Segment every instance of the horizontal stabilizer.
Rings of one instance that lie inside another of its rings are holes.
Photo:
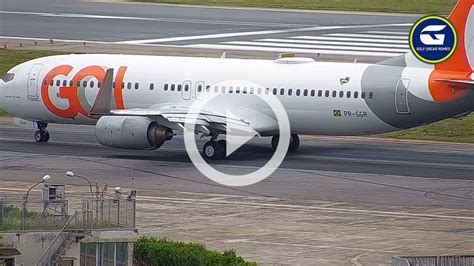
[[[457,80],[439,79],[435,80],[437,81],[445,83],[446,83],[456,88],[463,89],[467,89],[474,90],[474,80]]]

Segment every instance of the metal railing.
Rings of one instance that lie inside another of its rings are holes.
[[[434,256],[418,257],[414,257],[405,256],[403,257],[392,257],[392,266],[474,266],[474,256]]]
[[[50,202],[33,199],[27,201],[23,199],[14,198],[0,197],[0,231],[35,231],[39,230],[46,231],[57,231],[61,229],[68,220],[68,210],[71,202],[66,200]],[[78,217],[74,223],[76,228],[88,231],[110,228],[120,228],[133,229],[136,225],[136,203],[134,198],[126,198],[115,195],[108,195],[102,194],[93,196],[89,195],[83,195],[82,199],[71,204],[76,208]]]
[[[69,218],[63,227],[56,236],[35,265],[38,266],[51,266],[56,264],[60,257],[62,252],[65,250],[66,243],[70,238],[72,233],[69,230],[70,225],[76,220],[77,216],[77,212]]]

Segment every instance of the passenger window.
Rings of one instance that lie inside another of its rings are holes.
[[[149,88],[151,91],[154,90],[154,83],[150,83],[150,88]]]
[[[202,92],[202,85],[198,85],[197,90],[198,92]]]
[[[164,91],[168,91],[168,84],[165,84],[164,87]]]
[[[46,79],[43,81],[43,85],[47,85],[48,83]]]
[[[366,98],[366,92],[362,92],[361,94],[361,98],[364,99]]]
[[[60,80],[57,80],[56,82],[56,86],[59,87],[60,85]]]
[[[326,90],[325,93],[325,97],[329,97],[330,94],[329,90]]]
[[[337,91],[333,91],[332,93],[332,97],[335,98],[337,97]]]
[[[311,90],[311,96],[314,97],[315,95],[315,90]]]
[[[67,81],[65,80],[63,80],[63,85],[61,86],[66,87],[67,85]]]
[[[345,97],[344,96],[344,91],[340,91],[339,96],[341,98]]]
[[[94,81],[90,81],[90,87],[93,88],[94,86]]]
[[[222,86],[222,93],[224,94],[226,91],[226,87],[224,86]]]
[[[296,92],[296,96],[300,96],[300,89],[297,89]]]
[[[233,88],[231,85],[229,88],[229,94],[233,93]]]
[[[244,87],[242,90],[243,95],[244,94],[247,94],[247,87]]]
[[[115,89],[116,87],[116,82],[113,82],[112,86],[113,85],[112,87]]]
[[[87,87],[87,81],[83,81],[83,86],[84,88]]]
[[[322,97],[322,90],[318,90],[318,97]]]
[[[189,86],[187,83],[184,87],[184,91],[188,92],[189,90]]]
[[[283,88],[281,89],[280,90],[280,95],[284,95],[284,91],[285,92]]]
[[[260,86],[257,90],[257,94],[261,95],[260,94],[262,93],[262,89]]]
[[[182,86],[183,85],[179,84],[177,86],[177,91],[180,92],[182,91]]]
[[[289,89],[288,91],[288,95],[291,96],[292,94],[292,89]]]
[[[97,88],[101,88],[101,82],[98,82],[97,86],[99,87]]]
[[[219,87],[217,86],[214,87],[214,92],[217,93],[219,92]]]
[[[239,94],[240,92],[240,87],[236,87],[236,93]]]
[[[130,89],[132,88],[132,84],[133,83],[129,82],[127,84],[127,89],[131,90]]]
[[[254,94],[254,87],[251,87],[250,90],[249,94],[250,92],[250,94]]]
[[[171,84],[171,88],[170,89],[171,91],[175,91],[175,84]]]
[[[50,86],[53,86],[54,84],[54,80],[50,80]]]
[[[277,95],[278,91],[275,87],[273,90],[273,95]]]
[[[304,96],[308,96],[308,91],[306,88],[303,93]]]
[[[358,98],[358,94],[359,94],[357,90],[355,93],[354,91],[354,98],[358,99],[356,98]]]
[[[135,90],[138,90],[139,88],[139,83],[135,83]]]
[[[122,90],[125,89],[125,84],[123,81],[121,84],[121,88]]]
[[[12,81],[14,78],[15,74],[11,73],[7,73],[4,77],[3,80],[5,83],[8,82]]]
[[[351,98],[351,91],[347,91],[346,97],[349,98]]]
[[[373,92],[369,92],[369,99],[373,99],[374,95],[374,93]]]
[[[270,88],[266,88],[265,91],[266,96],[267,95],[270,94],[271,90],[270,92]]]
[[[211,88],[211,86],[209,85],[206,86],[206,91],[209,92],[210,92]]]

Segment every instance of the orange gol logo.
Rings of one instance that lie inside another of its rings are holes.
[[[90,112],[91,107],[85,97],[85,87],[80,88],[83,90],[79,91],[80,83],[84,78],[91,77],[95,78],[104,85],[105,74],[106,72],[102,67],[94,65],[86,67],[77,72],[72,79],[72,83],[68,82],[67,86],[59,86],[59,98],[66,99],[68,102],[69,107],[66,109],[60,109],[52,102],[49,91],[50,84],[49,81],[53,80],[60,75],[67,76],[72,72],[73,67],[69,65],[63,65],[56,67],[47,73],[42,84],[41,93],[43,101],[47,109],[57,116],[64,118],[73,119],[80,114],[90,118]],[[127,67],[123,66],[120,67],[114,80],[116,85],[114,89],[114,96],[117,109],[123,109],[125,108],[123,99],[122,84]]]

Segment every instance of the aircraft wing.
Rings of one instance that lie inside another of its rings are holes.
[[[233,130],[240,130],[247,131],[252,130],[249,123],[237,117],[230,117],[206,110],[193,110],[187,106],[171,105],[155,105],[148,109],[141,109],[137,108],[133,109],[115,110],[111,110],[109,115],[124,116],[141,116],[152,117],[157,120],[158,123],[164,126],[169,127],[175,130],[183,131],[187,122],[195,125],[195,131],[199,133],[208,134],[212,132],[229,132]]]

